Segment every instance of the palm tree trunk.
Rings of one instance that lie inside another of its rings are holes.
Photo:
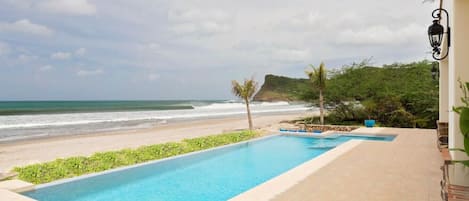
[[[245,99],[246,106],[247,110],[248,121],[249,125],[249,130],[252,131],[253,129],[253,125],[251,115],[249,104],[249,100],[247,99]]]
[[[323,125],[324,125],[324,103],[322,90],[319,90],[319,96],[320,112],[320,124]]]

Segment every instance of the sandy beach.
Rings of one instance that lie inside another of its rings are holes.
[[[58,158],[74,156],[86,156],[97,152],[139,147],[139,146],[155,144],[173,141],[179,141],[183,139],[215,134],[247,128],[246,117],[226,117],[228,118],[208,119],[181,122],[177,122],[148,129],[129,131],[120,131],[108,133],[100,133],[81,135],[67,136],[48,138],[8,142],[0,144],[0,172],[5,172],[9,171],[16,166],[20,166],[53,160]],[[253,115],[254,126],[258,129],[274,132],[281,126],[281,121],[294,119],[306,115],[306,113],[300,113],[296,114]]]

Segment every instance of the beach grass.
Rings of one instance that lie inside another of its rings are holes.
[[[81,156],[57,159],[49,162],[35,164],[22,167],[15,167],[14,171],[18,173],[19,179],[36,184],[46,183],[60,179],[69,178],[92,173],[99,172],[119,167],[132,165],[153,160],[165,158],[224,145],[248,140],[258,136],[259,133],[247,131],[236,132],[214,135],[183,140],[179,142],[173,142],[144,146],[133,149],[125,149],[117,151],[99,152],[87,157]]]

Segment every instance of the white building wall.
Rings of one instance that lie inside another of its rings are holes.
[[[440,75],[439,82],[439,122],[449,122],[449,113],[453,106],[449,103],[450,96],[449,95],[449,85],[450,75],[450,63],[453,63],[454,59],[452,53],[452,47],[450,47],[448,51],[446,45],[448,41],[445,36],[442,47],[442,53],[449,51],[448,57],[445,59],[440,61],[439,64]],[[450,27],[454,26],[452,21],[453,17],[452,15],[453,13],[453,1],[444,1],[443,8],[447,10],[450,17],[450,22]],[[446,24],[447,20],[445,18],[439,22],[444,26],[448,26]],[[452,43],[454,42],[453,37],[450,42]],[[442,17],[447,17],[444,13]],[[436,4],[439,5],[439,2]]]
[[[448,100],[449,96],[448,92],[449,86],[448,88],[449,82],[448,84],[449,77],[448,79],[449,73],[449,66],[448,59],[439,62],[439,69],[440,73],[439,84],[439,121],[442,122],[448,122],[449,120],[449,110],[450,112],[449,106],[449,102]]]
[[[452,29],[450,54],[448,64],[449,64],[448,79],[448,103],[449,108],[462,105],[461,98],[463,94],[459,87],[458,79],[460,79],[464,82],[469,82],[469,0],[454,0],[452,1],[446,1],[444,8],[448,10],[450,15],[450,24]],[[463,137],[460,131],[459,122],[459,115],[451,110],[449,113],[449,148],[463,148]],[[452,170],[452,181],[456,184],[469,186],[469,168],[459,165]],[[453,160],[468,160],[469,158],[464,152],[452,151],[451,154]]]

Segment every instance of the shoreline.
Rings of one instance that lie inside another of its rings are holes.
[[[201,120],[202,119],[216,119],[234,117],[245,117],[245,108],[240,108],[240,103],[214,103],[206,106],[198,107],[198,109],[188,110],[168,110],[146,111],[111,112],[83,113],[27,115],[0,116],[0,145],[16,141],[54,137],[54,136],[75,135],[119,132],[123,130],[130,131],[158,127],[170,123],[184,121],[184,122]],[[252,115],[293,114],[315,109],[302,105],[288,105],[273,103],[261,103],[254,107],[253,105]]]
[[[55,134],[53,135],[45,134],[41,135],[23,136],[14,137],[8,138],[0,138],[0,145],[22,144],[40,142],[40,141],[58,139],[67,139],[78,138],[90,136],[115,135],[133,133],[137,133],[146,131],[153,130],[160,128],[166,128],[176,124],[188,124],[208,121],[225,120],[229,120],[231,119],[236,120],[244,118],[247,120],[246,114],[238,114],[234,115],[218,116],[197,118],[177,119],[165,120],[164,123],[158,122],[149,123],[151,124],[151,126],[137,127],[121,127],[117,129],[112,130],[94,131],[87,131],[80,133]],[[299,112],[295,111],[296,112],[271,112],[252,114],[253,118],[257,116],[288,116],[300,114],[304,114],[302,116],[307,115],[305,114],[312,115],[316,112],[307,111],[303,111]]]
[[[5,172],[9,171],[16,166],[22,166],[42,162],[51,161],[59,158],[77,156],[88,156],[96,152],[109,151],[130,148],[135,148],[141,146],[182,140],[188,138],[192,138],[223,133],[247,128],[247,121],[245,116],[241,117],[222,117],[214,119],[197,119],[189,121],[174,122],[150,128],[131,130],[120,130],[116,131],[87,134],[73,135],[54,136],[32,139],[26,139],[0,143],[0,172]],[[312,112],[299,112],[294,114],[261,114],[253,115],[253,119],[255,128],[261,130],[275,132],[283,124],[279,123],[284,120],[290,120],[313,114]]]

